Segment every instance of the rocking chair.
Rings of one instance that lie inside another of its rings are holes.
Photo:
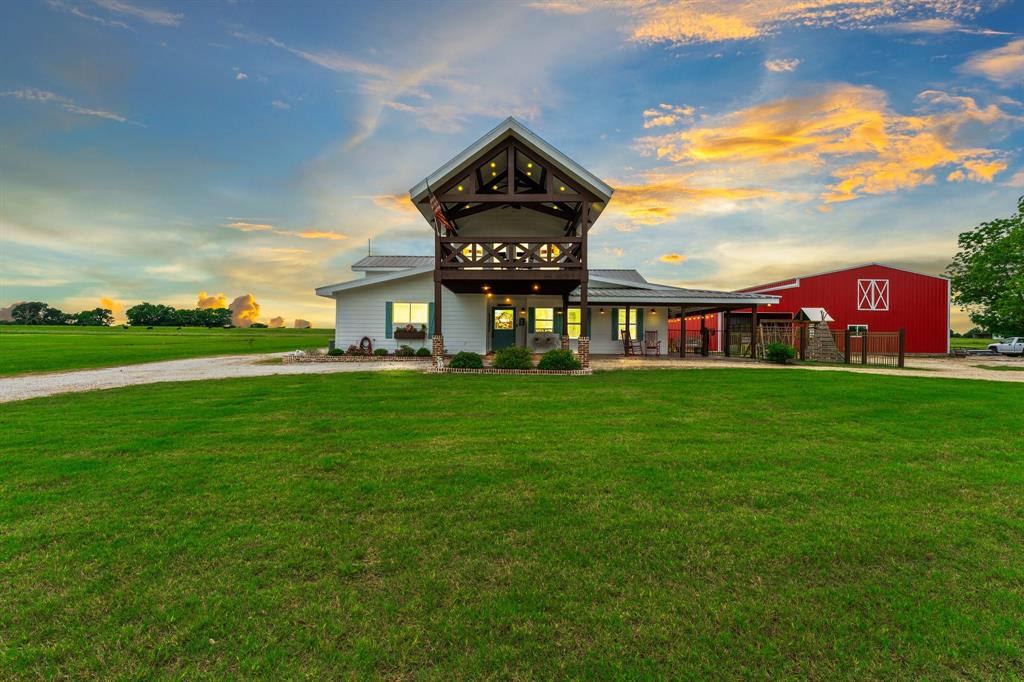
[[[644,355],[653,355],[660,356],[661,352],[661,343],[658,337],[658,332],[655,330],[644,332],[644,339],[642,351]]]
[[[641,342],[630,337],[628,329],[626,329],[621,332],[621,336],[623,344],[623,351],[625,356],[636,355],[641,355],[643,351]]]

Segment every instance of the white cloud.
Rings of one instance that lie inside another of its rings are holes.
[[[287,110],[291,109],[291,105],[283,100],[276,99],[271,102],[271,106],[278,109],[283,110]]]
[[[174,13],[161,9],[140,7],[121,0],[92,0],[95,4],[109,11],[138,18],[148,23],[162,26],[175,27],[180,25],[184,17],[182,13]]]
[[[119,114],[105,110],[86,107],[82,107],[69,98],[52,92],[34,88],[25,88],[18,90],[0,92],[0,97],[10,97],[20,101],[58,104],[66,110],[76,114],[96,117],[114,121],[121,123],[130,122],[127,118]]]
[[[248,79],[248,75],[245,73],[240,71],[236,73],[235,80],[239,81]]]
[[[790,59],[782,59],[768,60],[764,62],[764,66],[768,71],[776,73],[787,72],[792,72],[798,67],[802,60],[795,58]]]
[[[974,54],[963,64],[957,69],[961,72],[984,77],[1003,86],[1009,86],[1017,84],[1024,84],[1024,38],[1012,40],[1002,47]]]
[[[69,13],[70,14],[105,26],[128,30],[134,30],[127,24],[120,21],[104,18],[90,13],[83,10],[77,5],[70,5],[58,0],[45,0],[47,5],[52,9]]]
[[[877,27],[878,31],[893,33],[917,33],[940,34],[953,32],[980,35],[1007,35],[1006,33],[977,27],[967,26],[948,18],[935,17],[935,18],[906,21],[886,24]]]

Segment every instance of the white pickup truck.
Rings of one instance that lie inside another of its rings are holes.
[[[999,342],[988,345],[988,350],[1002,354],[1012,356],[1019,356],[1024,355],[1024,337],[1009,337]]]

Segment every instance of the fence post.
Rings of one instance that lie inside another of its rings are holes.
[[[866,331],[861,333],[860,340],[861,338],[861,365],[868,365],[868,350],[869,332]]]
[[[807,346],[809,342],[809,330],[808,325],[802,324],[800,327],[800,335],[799,337],[800,341],[799,358],[801,361],[805,361],[807,356]]]
[[[898,340],[899,357],[898,358],[898,365],[901,369],[904,367],[905,357],[905,328],[901,328],[899,331]]]
[[[849,328],[847,328],[844,333],[844,364],[851,364],[851,332]]]

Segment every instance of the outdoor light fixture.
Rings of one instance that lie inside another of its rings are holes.
[[[601,313],[599,314],[603,314],[605,313],[605,309],[602,307],[599,312]]]
[[[492,185],[492,190],[498,190],[497,185]]]
[[[536,283],[535,282],[532,286],[532,290],[535,291],[535,292],[540,290],[540,285]]]
[[[463,187],[462,185],[458,185],[457,187],[457,191],[461,192],[463,191]]]
[[[524,315],[526,314],[526,310],[525,306],[520,308],[520,315]]]
[[[511,301],[511,299],[507,297],[505,299],[505,303],[510,303]]]
[[[560,191],[564,192],[565,191],[565,187],[560,185],[559,190]]]
[[[495,177],[496,175],[496,171],[492,171],[491,173],[492,177]]]
[[[495,162],[491,162],[490,165],[491,168],[495,168],[496,167],[496,163]]]
[[[656,310],[653,308],[651,308],[650,311],[651,314],[656,314]]]
[[[532,162],[528,162],[530,163],[527,163],[527,168],[532,168],[533,166]]]
[[[482,289],[485,291],[489,291],[491,287],[489,287],[491,286],[486,284],[482,286]]]

